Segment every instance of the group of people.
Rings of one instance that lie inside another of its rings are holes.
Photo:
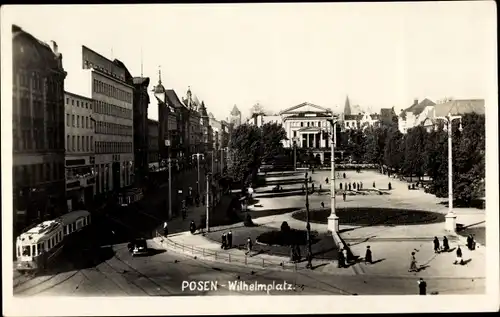
[[[363,188],[363,182],[352,182],[347,183],[343,183],[345,184],[340,183],[339,186],[340,189],[349,190],[349,191],[353,189],[355,190],[358,189],[358,190]]]
[[[434,252],[438,254],[438,253],[443,252],[448,252],[450,248],[449,249],[449,244],[448,240],[446,236],[444,236],[443,239],[443,244],[442,248],[441,248],[439,240],[437,237],[434,237],[433,243],[434,245]]]
[[[221,249],[225,249],[224,250],[232,248],[233,236],[231,229],[228,233],[223,232],[221,239]]]
[[[338,256],[338,267],[341,268],[347,268],[349,265],[349,256],[346,248],[342,248],[339,253]]]

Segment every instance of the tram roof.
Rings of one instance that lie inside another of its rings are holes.
[[[52,236],[52,232],[62,224],[58,221],[54,220],[48,220],[50,221],[45,221],[33,227],[27,231],[22,233],[17,239],[28,244],[36,244],[40,242],[38,241],[44,240],[45,237]]]
[[[63,226],[74,222],[78,219],[84,217],[86,217],[90,215],[90,212],[86,210],[77,210],[63,215],[59,217],[59,220],[62,222]]]

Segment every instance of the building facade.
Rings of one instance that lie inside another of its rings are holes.
[[[158,121],[150,119],[147,120],[148,146],[147,148],[148,152],[148,167],[149,171],[157,171],[159,168],[159,151],[158,144],[159,146],[158,140],[159,136],[158,129]]]
[[[273,115],[257,114],[253,114],[251,118],[248,119],[246,123],[249,124],[259,127],[263,126],[266,123],[271,123],[282,124],[282,117],[278,115]]]
[[[127,82],[127,69],[118,62],[113,62],[101,55],[82,45],[82,54],[83,68],[89,70],[89,79],[91,83],[91,96],[94,101],[95,135],[95,146],[96,195],[100,196],[109,194],[131,185],[133,181],[134,159],[133,134],[133,97],[134,87]]]
[[[65,118],[66,152],[65,161],[66,183],[66,196],[68,211],[83,209],[88,209],[93,200],[95,189],[95,172],[94,168],[95,160],[94,137],[95,122],[93,116],[93,100],[85,97],[68,92],[65,92]]]
[[[50,46],[40,41],[14,24],[12,28],[13,60],[13,97],[12,101],[13,145],[13,189],[14,229],[15,233],[31,223],[55,217],[66,212],[64,162],[65,158],[64,121],[64,81],[67,74],[62,65],[62,56],[58,51],[57,43],[52,42]]]
[[[150,79],[142,77],[133,77],[133,84],[134,88],[133,97],[133,135],[134,153],[135,179],[138,180],[142,180],[147,174],[149,169],[148,150],[149,145],[148,136],[148,107],[150,102],[149,98],[148,89]]]
[[[426,98],[420,102],[418,99],[415,99],[412,105],[402,111],[398,117],[398,128],[400,132],[405,134],[408,130],[421,124],[427,119],[432,119],[433,110],[436,104],[436,103]]]
[[[237,126],[241,125],[242,117],[242,115],[240,111],[236,105],[235,104],[230,114],[229,122],[234,126],[232,127],[237,127]]]

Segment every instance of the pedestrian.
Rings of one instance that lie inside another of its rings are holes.
[[[321,207],[324,208],[324,202],[321,202]]]
[[[164,236],[167,237],[168,235],[168,225],[166,220],[163,225]]]
[[[351,183],[348,184],[349,188],[349,191],[351,191]]]
[[[193,235],[195,233],[196,229],[196,225],[194,221],[192,220],[191,219],[190,226],[190,231]]]
[[[353,184],[353,189],[356,190],[356,185],[358,184],[354,183]]]
[[[391,190],[392,190],[392,185],[390,181],[388,184],[388,189]]]
[[[311,184],[312,193],[314,193],[314,188],[315,190],[314,186],[314,183]]]
[[[444,236],[443,239],[443,251],[448,252],[449,250],[449,244],[448,240],[446,236]]]
[[[437,237],[434,237],[433,243],[434,245],[434,251],[435,253],[439,253],[440,252],[440,248],[439,241]]]
[[[312,176],[309,177],[309,182],[312,182]]]
[[[342,183],[341,184],[340,182],[339,187],[342,191]]]
[[[467,238],[468,247],[471,251],[475,249],[475,243],[474,239],[472,235],[469,235]]]
[[[345,260],[343,252],[343,251],[342,249],[340,253],[339,251],[338,258],[338,268],[344,268],[345,266]]]
[[[466,239],[466,244],[469,250],[471,250],[471,243],[472,245],[471,239],[471,235],[468,235]]]
[[[476,246],[476,242],[474,238],[474,235],[471,235],[471,250],[475,250]]]
[[[457,248],[456,255],[456,259],[454,263],[455,265],[459,263],[461,265],[463,265],[464,264],[462,256],[462,251],[459,245]]]
[[[330,183],[329,182],[328,176],[325,180],[326,184]]]
[[[363,186],[363,182],[360,182],[360,187],[362,190]]]
[[[250,254],[250,253],[252,250],[252,241],[250,237],[248,237],[247,242],[247,252],[244,254]]]
[[[365,263],[373,264],[372,263],[372,252],[369,245],[368,247],[367,245],[367,247],[365,255]]]
[[[418,271],[416,258],[415,256],[415,252],[411,252],[410,267],[408,271],[409,272],[416,272]]]
[[[343,253],[344,261],[346,268],[349,264],[349,260],[347,250],[346,248],[343,248],[342,253]]]
[[[426,295],[426,289],[427,285],[425,281],[424,282],[423,278],[420,278],[418,282],[419,291],[419,295]]]
[[[221,249],[226,249],[226,242],[227,244],[226,240],[227,242],[226,237],[226,233],[223,233],[221,239]]]
[[[343,178],[346,178],[346,173],[344,171],[343,176]]]
[[[232,237],[233,235],[231,230],[230,230],[227,235],[227,241],[229,250],[230,249],[232,248]]]
[[[375,182],[373,182],[373,188],[377,187],[376,186]]]
[[[346,199],[346,194],[347,193],[343,192],[343,200],[345,203]]]
[[[323,185],[319,184],[319,192],[323,191],[322,190],[322,186]],[[313,185],[314,185],[314,184],[313,183]]]

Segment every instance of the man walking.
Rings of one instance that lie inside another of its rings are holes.
[[[434,251],[435,253],[439,253],[440,252],[440,248],[439,241],[437,237],[435,237],[433,241],[434,247]]]
[[[456,265],[458,262],[461,266],[462,265],[464,264],[462,256],[462,251],[459,245],[457,248],[456,255],[456,259],[454,263]]]
[[[166,220],[163,225],[164,236],[167,237],[168,235],[168,225]]]
[[[448,240],[446,236],[444,236],[443,239],[443,251],[448,252],[449,250],[449,244]]]
[[[247,242],[247,252],[245,254],[247,255],[251,253],[252,249],[252,241],[250,237],[248,237]]]
[[[418,282],[419,291],[419,295],[426,295],[426,289],[427,285],[425,281],[424,282],[423,278],[420,278]]]
[[[367,247],[365,255],[365,263],[373,264],[372,263],[372,251],[370,250],[370,246],[367,246]]]
[[[415,252],[411,252],[410,264],[410,268],[409,268],[408,272],[418,272],[417,263],[415,255]]]
[[[324,202],[321,202],[321,207],[324,208]]]
[[[227,235],[228,248],[231,249],[232,247],[232,231],[230,230]]]
[[[221,239],[221,249],[226,249],[226,233],[223,233]]]
[[[346,194],[344,191],[342,195],[343,195],[343,200],[345,203],[346,199]]]

